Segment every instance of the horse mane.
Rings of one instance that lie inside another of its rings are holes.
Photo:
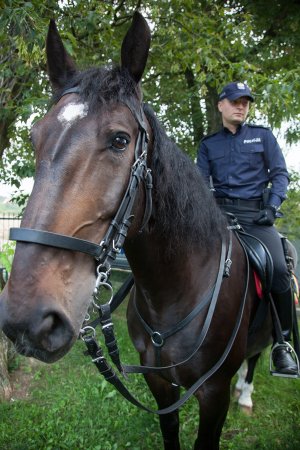
[[[170,248],[166,248],[166,253],[172,252],[172,248],[189,247],[196,245],[209,249],[220,237],[224,231],[224,219],[198,169],[188,156],[182,151],[177,146],[168,136],[149,105],[144,104],[143,109],[152,129],[154,138],[151,165],[153,177],[153,211],[150,229],[158,233],[162,237],[166,237],[165,242],[170,242]],[[80,97],[89,104],[89,112],[96,113],[105,104],[112,102],[130,102],[139,108],[141,94],[136,84],[130,76],[127,70],[117,66],[93,68],[75,74],[62,89],[54,93],[53,102],[57,102],[63,91],[78,85]]]
[[[155,220],[153,226],[162,236],[173,236],[169,241],[172,246],[190,248],[196,245],[209,249],[222,235],[226,226],[224,218],[204,180],[198,168],[191,160],[167,135],[163,127],[159,122],[150,106],[145,104],[144,111],[152,129],[154,139],[151,166],[153,177],[153,203]]]

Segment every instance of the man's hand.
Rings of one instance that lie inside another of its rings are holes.
[[[276,217],[276,208],[272,206],[267,206],[266,208],[262,210],[257,214],[253,220],[253,222],[259,225],[270,226],[274,224]]]

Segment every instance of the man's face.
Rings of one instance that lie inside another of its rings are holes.
[[[241,97],[231,101],[226,98],[218,102],[218,108],[222,115],[223,122],[224,126],[229,125],[238,125],[245,121],[248,115],[250,102],[248,97]]]

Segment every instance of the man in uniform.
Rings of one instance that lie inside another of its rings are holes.
[[[245,83],[233,82],[225,86],[219,96],[218,109],[222,116],[223,128],[218,132],[206,137],[201,141],[198,153],[197,164],[208,183],[213,186],[213,191],[217,202],[223,210],[234,214],[245,231],[260,239],[267,247],[272,257],[274,266],[274,273],[272,285],[272,294],[283,332],[284,339],[286,343],[282,344],[275,343],[272,352],[275,374],[285,376],[298,376],[298,367],[292,355],[293,349],[287,342],[291,341],[293,310],[290,278],[280,237],[273,225],[278,214],[278,209],[286,197],[287,188],[289,181],[288,174],[284,158],[276,139],[270,129],[261,126],[245,124],[249,110],[250,104],[254,99],[249,88]],[[268,186],[271,186],[267,202],[263,203],[263,194]]]

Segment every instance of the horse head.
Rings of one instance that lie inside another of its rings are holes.
[[[21,229],[36,231],[44,237],[48,233],[98,243],[102,241],[120,205],[130,179],[131,170],[135,160],[143,115],[141,105],[141,93],[139,85],[147,60],[150,42],[150,33],[147,23],[137,11],[122,44],[120,66],[95,69],[79,72],[74,62],[64,47],[54,21],[50,22],[46,46],[49,79],[54,90],[53,105],[46,115],[32,126],[31,136],[36,158],[36,170],[34,186],[21,222]],[[19,238],[9,280],[1,296],[0,307],[0,319],[3,330],[14,343],[20,353],[49,362],[57,360],[69,350],[77,338],[89,304],[95,283],[95,259],[89,254],[56,246],[42,244],[34,239],[29,242]]]

